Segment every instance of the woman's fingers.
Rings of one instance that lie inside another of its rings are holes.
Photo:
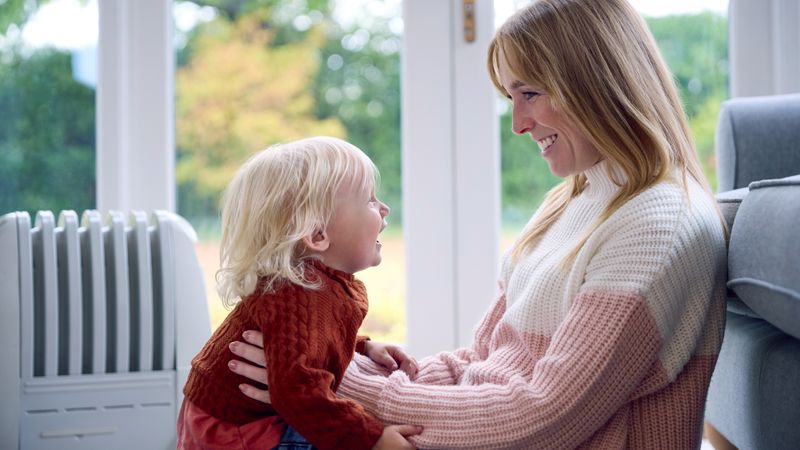
[[[228,364],[229,369],[233,372],[252,380],[264,384],[268,384],[268,375],[265,368],[252,365],[243,361],[231,360]]]
[[[240,391],[246,396],[258,401],[265,403],[270,403],[270,397],[268,391],[258,389],[250,385],[246,384],[240,384],[239,387]]]
[[[248,330],[243,333],[243,337],[245,341],[260,348],[263,348],[263,335],[260,331],[254,330]]]
[[[236,355],[248,361],[231,360],[228,364],[229,369],[233,372],[254,381],[267,385],[268,383],[268,374],[265,368],[265,356],[263,348],[263,334],[254,330],[248,330],[243,333],[243,337],[246,342],[235,341],[229,344],[229,349]],[[248,384],[240,384],[239,388],[244,395],[251,398],[264,403],[270,403],[270,396],[268,390],[263,390]]]
[[[228,345],[231,352],[256,365],[265,366],[265,354],[263,348],[257,347],[248,343],[236,341]]]

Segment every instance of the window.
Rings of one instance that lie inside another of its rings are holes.
[[[0,131],[0,213],[18,210],[27,211],[33,216],[37,210],[53,210],[72,209],[78,211],[95,207],[95,111],[96,51],[98,24],[97,2],[73,0],[55,0],[50,2],[11,2],[2,6],[0,13]]]
[[[387,229],[381,235],[383,259],[381,266],[358,273],[370,293],[370,311],[361,330],[375,339],[398,342],[405,341],[405,286],[400,175],[400,37],[402,30],[399,1],[348,1],[268,2],[254,0],[235,3],[225,8],[214,7],[219,2],[179,1],[173,5],[176,28],[176,169],[178,213],[188,218],[200,235],[197,249],[205,274],[212,324],[215,328],[228,313],[216,294],[214,276],[219,264],[219,196],[241,163],[252,154],[272,144],[315,135],[332,135],[348,140],[367,152],[382,172],[378,195],[392,208]]]

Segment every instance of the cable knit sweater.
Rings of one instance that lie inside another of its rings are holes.
[[[566,271],[561,262],[618,191],[608,174],[610,163],[604,160],[585,172],[589,185],[570,204],[538,244],[513,267],[507,255],[503,264],[499,295],[475,331],[473,346],[420,360],[420,370],[412,382],[404,373],[386,373],[364,357],[353,360],[338,393],[357,400],[384,422],[422,424],[425,432],[411,440],[421,448],[627,449],[699,449],[706,392],[722,339],[724,323],[724,284],[726,253],[723,229],[712,198],[692,180],[687,193],[676,182],[662,182],[633,197],[595,230]]]
[[[336,397],[335,391],[356,349],[363,352],[366,338],[356,334],[367,312],[368,304],[365,286],[352,275],[327,267],[315,259],[307,263],[306,278],[321,281],[320,289],[312,290],[286,282],[270,294],[254,294],[246,298],[230,313],[198,355],[192,360],[192,369],[184,389],[185,396],[205,412],[222,421],[242,425],[277,413],[318,449],[371,449],[384,431],[382,424],[365,412],[362,407],[353,401]],[[269,373],[269,388],[272,405],[267,405],[245,397],[238,389],[238,385],[250,381],[228,370],[226,362],[237,357],[227,349],[229,343],[239,339],[242,332],[249,329],[261,329],[265,337],[264,346]]]

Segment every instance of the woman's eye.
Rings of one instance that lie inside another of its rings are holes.
[[[527,92],[522,92],[523,97],[527,100],[530,100],[540,95],[538,92],[534,92],[531,91]]]

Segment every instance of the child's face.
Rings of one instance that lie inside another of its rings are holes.
[[[379,234],[386,226],[385,218],[389,213],[389,207],[377,199],[373,189],[365,190],[353,185],[355,183],[345,183],[339,190],[336,196],[333,215],[327,227],[327,232],[330,243],[329,248],[320,255],[323,262],[330,267],[349,273],[354,273],[367,268],[378,265],[381,261],[381,243],[377,239]]]

